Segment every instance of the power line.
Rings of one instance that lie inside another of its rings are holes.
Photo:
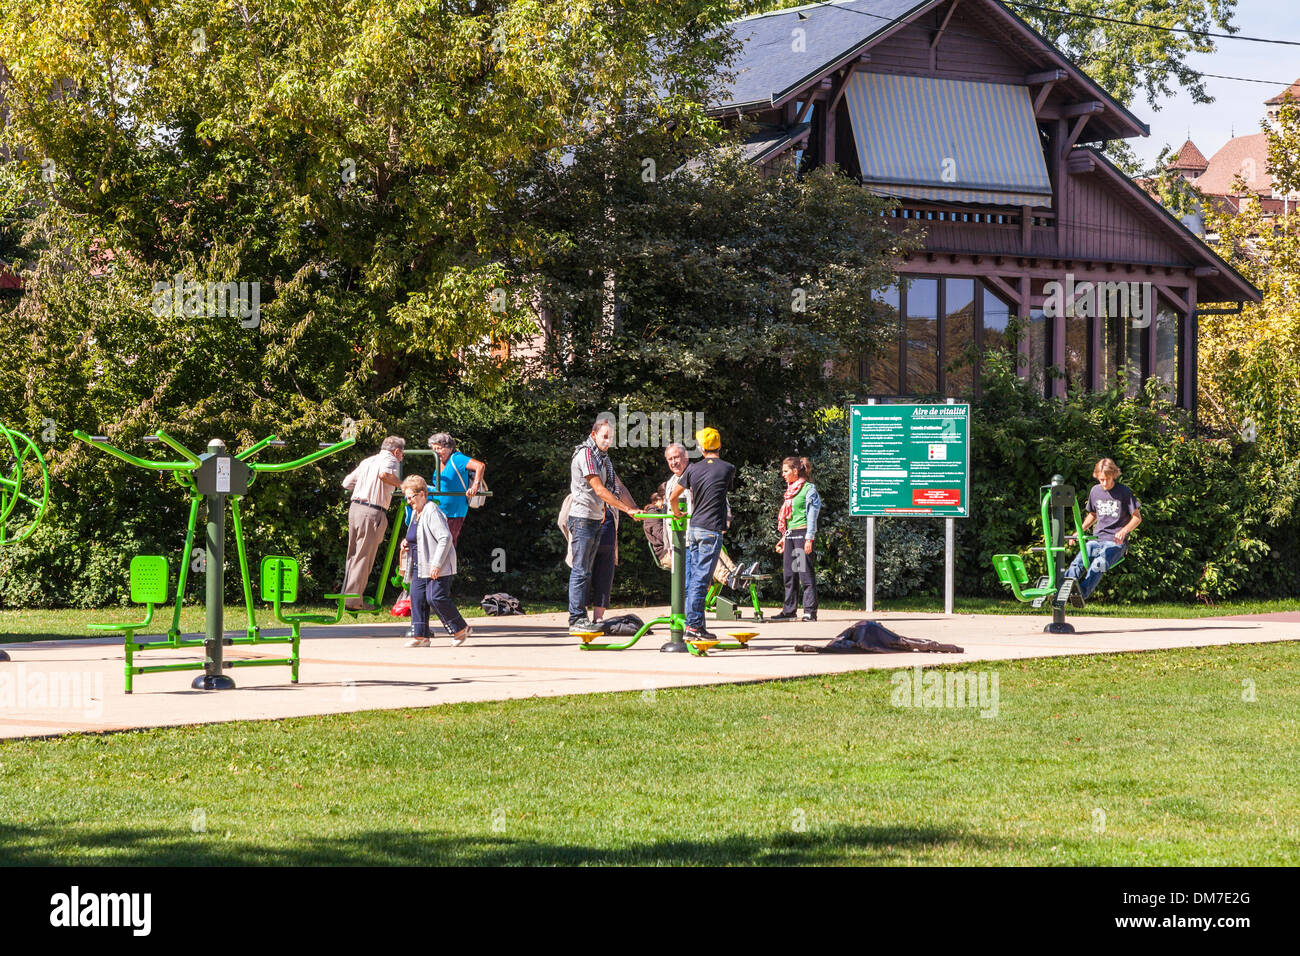
[[[1211,36],[1285,45],[1300,46],[1300,41],[1272,40],[1228,34],[1219,34],[1164,27],[1158,25],[1061,10],[1021,2],[1017,0],[1006,0],[1006,2],[1016,6],[1073,17],[1102,20],[1163,31],[1187,33],[1200,36]],[[1185,71],[1198,77],[1257,83],[1286,88],[1291,86],[1294,80],[1278,81],[1205,73],[1185,67]],[[839,5],[839,0],[821,0],[809,6],[825,7],[834,4],[830,9],[896,23],[899,18]],[[988,36],[966,33],[950,28],[946,32],[952,35],[975,39],[986,40]],[[788,13],[797,8],[787,8],[773,13]]]
[[[1088,19],[1138,27],[1165,32],[1185,34],[1198,37],[1209,37],[1279,45],[1300,46],[1300,41],[1273,39],[1174,27],[1167,27],[1155,24],[1100,15],[1040,6],[1018,0],[1005,0],[1008,4],[1018,7],[1075,18]]]
[[[1212,78],[1245,82],[1249,82],[1277,86],[1290,87],[1294,81],[1284,82],[1232,76],[1204,73],[1197,73],[1198,76],[1205,78]]]

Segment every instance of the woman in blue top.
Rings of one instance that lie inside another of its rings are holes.
[[[485,464],[456,450],[456,441],[447,433],[436,433],[429,440],[429,445],[438,457],[440,473],[435,473],[430,479],[435,490],[430,496],[439,506],[449,526],[454,544],[458,545],[459,536],[469,509],[469,499],[480,491],[484,480]]]
[[[782,476],[786,484],[783,503],[778,515],[779,540],[775,549],[784,556],[783,569],[785,592],[783,610],[771,620],[778,621],[795,620],[802,585],[803,621],[816,621],[818,603],[813,565],[814,542],[822,503],[815,485],[810,481],[811,463],[807,458],[786,457],[782,464]]]

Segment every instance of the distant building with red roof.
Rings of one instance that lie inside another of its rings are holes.
[[[1208,166],[1208,162],[1200,151],[1189,138],[1184,143],[1169,168],[1184,173],[1184,178],[1194,181],[1205,172]]]
[[[1178,173],[1218,205],[1236,212],[1240,211],[1245,203],[1256,202],[1264,216],[1275,216],[1294,209],[1300,200],[1300,192],[1283,193],[1277,189],[1269,169],[1267,136],[1262,132],[1233,137],[1206,160],[1199,148],[1188,138],[1167,168]],[[1300,78],[1286,89],[1265,101],[1265,122],[1275,129],[1280,121],[1280,108],[1289,96],[1300,106]]]

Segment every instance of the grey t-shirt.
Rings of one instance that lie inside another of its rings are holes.
[[[1094,485],[1089,494],[1087,511],[1097,515],[1094,530],[1097,537],[1104,541],[1114,541],[1115,532],[1123,528],[1140,508],[1140,503],[1127,486],[1116,482],[1110,491],[1106,491],[1100,484]]]
[[[605,487],[615,496],[619,495],[619,482],[608,455],[600,451],[589,436],[584,442],[575,448],[571,463],[571,495],[570,516],[599,520],[605,517],[608,506],[596,495],[587,479],[588,475],[597,475]]]

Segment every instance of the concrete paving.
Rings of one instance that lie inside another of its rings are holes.
[[[963,646],[964,654],[919,653],[834,655],[794,653],[794,644],[826,642],[851,623],[869,617],[861,611],[823,611],[815,623],[709,623],[713,631],[758,630],[749,650],[713,651],[706,657],[658,653],[668,631],[659,627],[634,647],[621,652],[581,650],[562,613],[475,619],[469,643],[455,649],[441,636],[428,648],[404,648],[406,623],[379,622],[304,628],[300,684],[290,684],[287,665],[230,669],[236,690],[199,691],[189,688],[197,670],[137,675],[133,695],[124,694],[121,637],[4,644],[13,661],[0,664],[0,738],[39,736],[438,705],[450,703],[756,681],[871,669],[1290,640],[1300,639],[1300,622],[1286,615],[1251,618],[1150,619],[1074,618],[1075,635],[1047,635],[1041,630],[1048,616],[941,615],[898,612],[868,615],[903,635]],[[195,649],[138,653],[137,665],[202,659]],[[227,647],[227,659],[284,657],[287,644],[255,648]],[[636,610],[646,620],[668,609],[650,608]]]

